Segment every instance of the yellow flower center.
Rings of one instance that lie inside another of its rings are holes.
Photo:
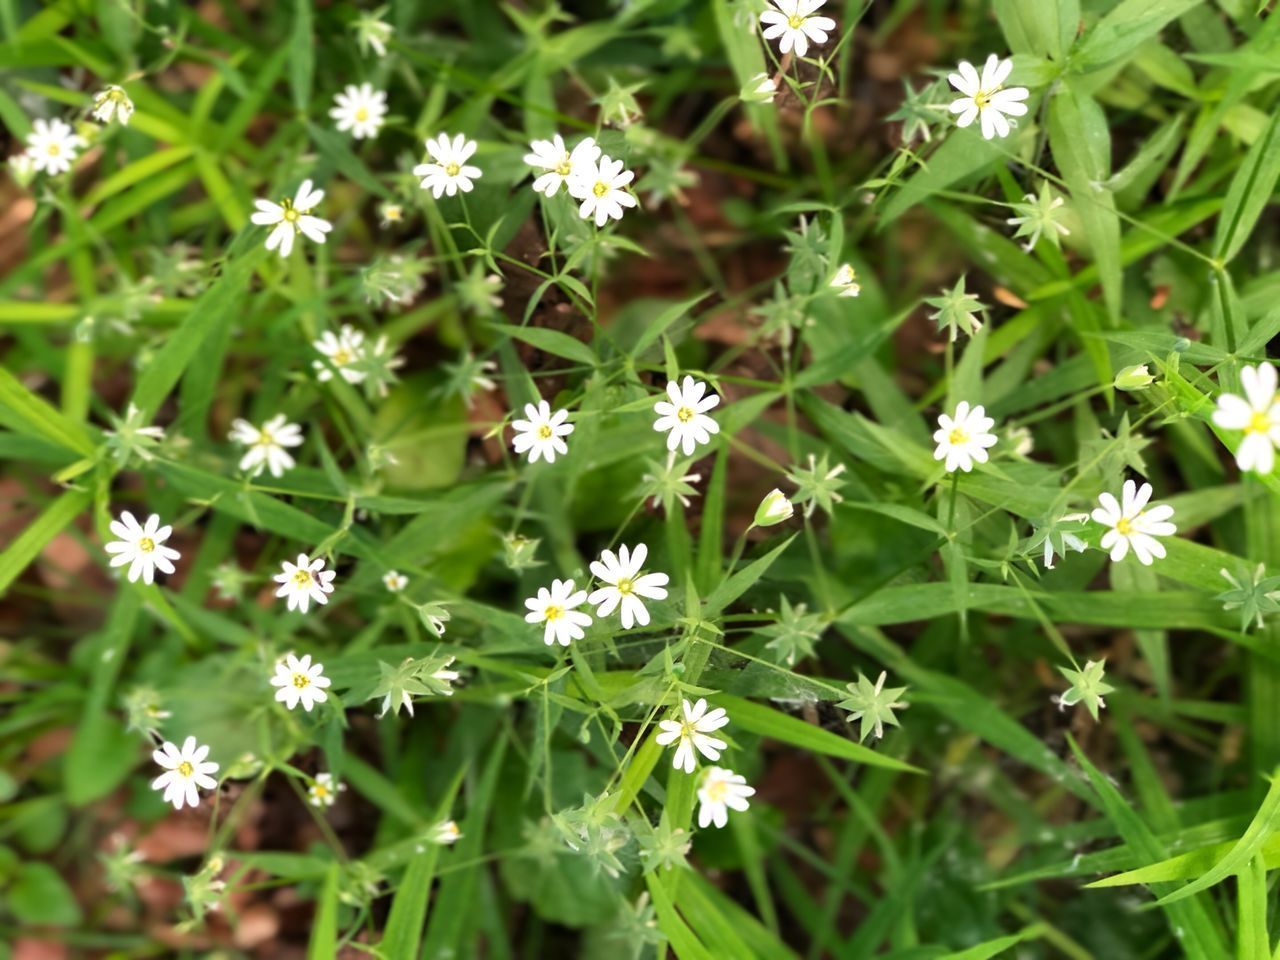
[[[190,778],[194,772],[194,767],[189,761],[183,760],[176,769],[178,774],[184,778]]]
[[[544,613],[545,618],[549,623],[557,620],[564,616],[564,609],[557,605],[550,605],[545,608]]]
[[[593,194],[597,197],[603,197],[609,190],[609,186],[603,181],[597,181],[593,188]]]
[[[455,162],[451,162],[444,167],[447,176],[452,177],[456,177],[459,173],[461,168],[459,164]]]
[[[398,221],[402,219],[402,209],[398,206],[390,206],[385,209],[385,218],[389,221]]]
[[[150,553],[154,551],[156,547],[156,545],[153,539],[148,537],[143,537],[138,542],[138,549],[144,553]]]
[[[705,788],[708,799],[714,802],[724,802],[728,794],[728,784],[725,780],[715,779],[707,783]]]
[[[1255,412],[1245,430],[1247,434],[1255,433],[1264,434],[1270,433],[1272,426],[1272,422],[1268,413],[1260,412]]]
[[[627,595],[633,593],[634,587],[634,581],[630,578],[622,578],[617,582],[616,586],[620,594]]]
[[[308,569],[298,569],[292,577],[292,584],[299,589],[307,586],[312,582],[312,575]]]
[[[1128,537],[1133,533],[1133,522],[1128,518],[1122,517],[1117,523],[1115,527],[1116,532],[1123,536]]]
[[[555,168],[554,172],[561,177],[567,177],[571,171],[571,164],[568,156],[566,155]]]
[[[682,423],[688,423],[695,417],[696,413],[691,407],[685,406],[681,406],[677,411],[676,415],[678,420]]]
[[[329,795],[329,790],[323,785],[317,782],[312,789],[313,795],[318,799],[323,799]]]
[[[303,689],[307,687],[311,684],[311,679],[306,673],[296,672],[292,676],[292,685],[298,689]]]
[[[60,145],[56,143],[50,143],[47,148],[47,152],[49,156],[58,156],[60,153]]]
[[[797,14],[793,14],[788,19],[788,26],[792,29],[800,29],[806,18]]]
[[[948,435],[948,443],[954,446],[960,446],[968,443],[970,438],[967,432],[963,429],[959,427],[954,427]]]
[[[537,434],[538,438],[545,441],[551,439],[553,435],[553,430],[549,425],[543,424],[537,428]]]
[[[339,348],[330,359],[334,366],[342,366],[351,363],[353,359],[351,353],[344,348]]]
[[[268,431],[264,429],[260,433],[259,437],[255,441],[254,445],[261,447],[268,447],[276,445],[275,437]]]
[[[990,104],[990,100],[992,96],[996,91],[979,90],[973,97],[973,101],[976,108],[980,110],[986,109]]]
[[[369,118],[369,113],[367,107],[361,106],[355,111],[355,120],[358,122],[366,122]]]
[[[126,102],[127,97],[123,90],[119,89],[113,89],[107,92],[107,98],[115,103],[122,104]]]

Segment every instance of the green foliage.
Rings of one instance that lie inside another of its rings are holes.
[[[1280,475],[1238,470],[1241,445],[1280,424],[1228,430],[1213,415],[1280,335],[1275,207],[1280,171],[1280,15],[1248,0],[906,0],[825,4],[837,26],[799,58],[760,38],[761,0],[635,0],[610,4],[185,4],[0,2],[0,117],[16,142],[1,195],[23,242],[0,244],[0,633],[0,942],[60,941],[68,950],[145,957],[171,948],[158,923],[226,952],[248,908],[312,911],[259,950],[326,960],[363,950],[383,957],[982,958],[1276,957],[1274,873],[1280,856]],[[595,186],[534,193],[524,155],[557,131],[571,147],[587,136],[635,175],[621,222],[581,218]],[[948,74],[991,53],[1013,62],[1000,94],[1024,86],[1026,109],[1004,139],[956,125]],[[1149,482],[1177,525],[1154,564],[1109,560],[1103,536],[1128,535],[1147,513],[1103,523],[1089,512],[1128,481]],[[124,510],[159,517],[181,559],[153,583],[133,582],[105,549]],[[219,766],[196,811],[173,814],[156,790],[156,748],[191,736]],[[278,257],[252,217],[307,180],[326,193],[314,210],[333,230]],[[474,189],[436,198],[420,185],[424,140],[444,133],[476,141]],[[949,475],[934,449],[973,440],[934,426],[962,400],[996,419],[990,459]],[[39,119],[65,119],[85,141],[71,173],[44,173],[18,148]],[[702,698],[728,717],[688,774],[658,737]],[[348,79],[388,93],[387,123],[368,140],[339,129],[329,112]],[[571,429],[553,460],[513,451],[513,425],[542,400]],[[711,417],[715,433],[668,446],[654,410],[687,375],[705,387],[706,408],[670,410],[679,425]],[[322,701],[289,711],[268,682],[290,652],[323,665]],[[711,762],[741,774],[754,792],[723,829],[705,827]],[[287,609],[275,576],[301,554],[335,576],[304,613]],[[282,470],[230,435],[241,418],[258,430],[278,415],[301,429]],[[129,122],[89,122],[105,86],[120,85],[137,108]],[[604,577],[600,563],[643,543],[644,563]],[[571,638],[547,629],[574,611],[592,615]],[[180,904],[136,896],[143,880],[170,889]],[[625,619],[583,596],[615,588]]]

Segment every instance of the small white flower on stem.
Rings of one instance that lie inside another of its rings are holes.
[[[635,623],[645,627],[651,620],[643,599],[660,600],[667,598],[669,577],[666,573],[642,573],[647,554],[647,546],[641,542],[632,551],[625,545],[620,547],[617,556],[609,549],[602,550],[601,559],[590,564],[591,571],[604,585],[591,593],[587,601],[596,607],[596,617],[607,617],[619,606],[622,627],[630,630]]]
[[[176,810],[181,810],[185,805],[193,808],[199,805],[198,788],[211,790],[217,788],[217,782],[211,775],[219,769],[218,763],[206,761],[210,747],[199,745],[195,737],[188,736],[180,749],[174,743],[166,741],[153,754],[154,761],[166,771],[152,782],[152,789],[163,790],[163,800],[173,805]]]
[[[310,559],[304,554],[298,554],[296,565],[285,560],[282,564],[282,572],[272,578],[282,586],[276,592],[276,597],[286,597],[289,610],[297,609],[306,614],[312,600],[321,605],[328,603],[328,594],[333,593],[332,581],[337,574],[333,571],[324,571],[325,562],[323,558]]]
[[[753,526],[762,527],[775,525],[791,518],[794,513],[794,506],[784,493],[778,489],[774,489],[765,496],[758,507],[753,522]]]
[[[939,428],[932,437],[937,444],[934,454],[935,460],[946,460],[945,468],[948,473],[953,472],[958,468],[966,472],[972,471],[974,462],[985,463],[989,460],[988,449],[996,444],[999,438],[989,431],[994,425],[994,419],[986,416],[983,404],[971,407],[967,401],[961,401],[957,406],[953,417],[943,413],[938,420]]]
[[[605,156],[600,156],[598,162],[585,161],[572,172],[567,182],[567,189],[572,196],[581,201],[579,213],[581,219],[594,219],[597,227],[603,227],[609,219],[621,220],[624,214],[624,208],[635,208],[638,203],[635,197],[624,189],[634,180],[634,172],[625,169],[622,161]]]
[[[265,468],[275,477],[281,477],[285,471],[295,467],[295,461],[285,448],[300,446],[303,442],[300,425],[289,423],[284,414],[279,414],[258,427],[243,419],[238,418],[233,421],[229,439],[248,448],[238,464],[240,470],[256,475]]]
[[[1111,528],[1102,537],[1100,545],[1103,550],[1109,550],[1112,562],[1121,562],[1131,549],[1143,565],[1151,565],[1154,558],[1166,557],[1166,549],[1155,537],[1175,535],[1177,528],[1170,520],[1174,512],[1173,507],[1163,504],[1147,509],[1153,490],[1149,483],[1145,483],[1139,488],[1133,480],[1127,480],[1123,485],[1121,502],[1107,491],[1099,496],[1099,507],[1093,510],[1091,518],[1098,523]]]
[[[396,593],[403,591],[408,584],[408,578],[395,570],[390,570],[381,578],[384,585],[389,592]]]
[[[712,765],[704,773],[697,794],[700,804],[698,815],[698,827],[705,828],[712,824],[719,829],[727,825],[729,808],[744,813],[749,807],[748,797],[754,795],[755,789],[747,784],[745,777],[727,769]]]
[[[328,113],[337,122],[336,127],[341,132],[350,131],[355,139],[375,138],[387,115],[386,93],[376,89],[369,83],[363,83],[358,86],[349,84],[335,96],[335,105]]]
[[[275,697],[276,701],[284,703],[288,709],[294,710],[300,702],[309,714],[315,705],[328,699],[324,689],[331,686],[331,680],[323,675],[323,665],[317,662],[313,663],[309,654],[299,658],[291,653],[275,663],[275,673],[270,679],[270,684],[278,688]]]
[[[1214,424],[1224,429],[1242,431],[1244,435],[1236,451],[1237,466],[1243,471],[1255,471],[1260,474],[1271,474],[1275,463],[1275,448],[1280,445],[1280,399],[1277,395],[1277,370],[1271,363],[1263,363],[1256,366],[1244,366],[1240,372],[1240,380],[1244,395],[1220,394],[1212,416]]]
[[[134,111],[134,104],[124,90],[120,86],[112,85],[101,91],[94,96],[93,103],[92,116],[101,123],[107,124],[111,122],[113,118],[118,118],[122,125],[127,126]]]
[[[148,585],[154,583],[156,570],[169,575],[176,571],[172,561],[180,558],[180,552],[162,545],[171,537],[172,525],[161,526],[159,516],[151,513],[144,525],[140,525],[129,511],[123,511],[118,519],[110,523],[110,530],[119,539],[105,544],[106,552],[113,555],[110,563],[111,567],[130,565],[126,576],[130,582],[137,582],[140,578]]]
[[[707,384],[686,375],[680,385],[671,380],[666,387],[669,401],[658,401],[653,408],[660,418],[653,423],[655,431],[668,433],[667,446],[670,451],[680,447],[685,456],[691,456],[698,444],[710,444],[710,436],[719,432],[719,424],[706,413],[720,404],[720,396],[714,392],[707,394]]]
[[[746,102],[759,104],[772,103],[775,99],[777,88],[776,82],[772,79],[768,73],[760,73],[753,77],[749,83],[743,87],[740,93],[740,98]]]
[[[856,281],[856,273],[853,267],[846,263],[839,268],[829,283],[829,287],[837,290],[837,296],[855,298],[859,296],[861,288]]]
[[[692,705],[688,699],[682,699],[683,720],[663,720],[659,722],[660,731],[654,738],[661,747],[677,743],[672,766],[687,773],[692,773],[696,763],[696,751],[712,761],[717,761],[721,753],[727,746],[726,742],[708,734],[727,725],[730,720],[722,707],[708,711],[707,702],[704,698]]]
[[[413,167],[413,174],[422,178],[421,189],[430,189],[437,200],[444,194],[452,197],[460,190],[465,193],[473,190],[473,181],[480,178],[482,171],[474,166],[467,165],[467,161],[476,151],[478,145],[461,134],[450,140],[447,134],[442,133],[435,139],[426,141],[425,146],[431,160]]]
[[[529,611],[524,618],[530,624],[545,623],[544,640],[548,646],[558,643],[567,647],[571,641],[585,637],[584,628],[592,623],[591,616],[575,609],[588,600],[586,590],[574,591],[574,581],[554,579],[551,588],[540,587],[537,596],[526,600],[525,604]]]
[[[537,176],[532,185],[535,191],[549,198],[555,195],[562,185],[567,186],[569,180],[575,173],[595,165],[602,151],[592,137],[583,138],[570,152],[559,134],[555,134],[552,140],[534,140],[530,146],[531,152],[524,157],[525,163],[544,172]]]
[[[308,788],[308,802],[313,806],[319,808],[330,808],[336,803],[338,793],[346,791],[347,787],[344,783],[337,781],[330,772],[317,773],[313,781]]]
[[[431,829],[430,840],[435,843],[443,845],[452,845],[463,837],[458,825],[455,820],[447,820],[436,825]]]
[[[295,238],[299,233],[316,243],[322,244],[326,242],[326,234],[333,229],[331,222],[309,214],[323,199],[325,194],[323,190],[314,189],[312,180],[308,179],[302,182],[292,200],[286,197],[278,203],[260,199],[254,201],[257,211],[251,215],[251,223],[262,226],[275,226],[266,239],[267,251],[277,250],[282,258],[291,254]]]
[[[951,103],[950,112],[958,115],[957,126],[966,127],[979,118],[982,135],[987,140],[1008,135],[1012,125],[1007,117],[1023,117],[1028,111],[1025,101],[1030,93],[1025,87],[1004,88],[1003,84],[1013,69],[1013,61],[1009,59],[1001,60],[996,54],[991,54],[985,64],[981,76],[969,61],[961,61],[957,73],[949,74],[949,81],[963,96]]]
[[[75,133],[70,125],[58,118],[49,121],[39,118],[34,121],[32,131],[28,136],[26,154],[36,170],[51,175],[56,175],[70,170],[80,150],[87,145],[85,139]]]
[[[338,335],[326,330],[319,340],[313,341],[312,347],[327,358],[329,365],[317,360],[312,363],[318,381],[327,382],[333,376],[329,366],[336,368],[346,383],[357,384],[363,381],[366,375],[364,371],[356,369],[353,365],[364,357],[364,334],[356,330],[349,324],[343,324]]]
[[[529,464],[536,463],[541,457],[549,463],[554,462],[557,455],[565,455],[569,451],[563,438],[573,433],[574,425],[567,423],[568,411],[564,409],[552,412],[547,401],[541,399],[537,405],[525,404],[525,418],[512,421],[514,432],[513,448],[517,454],[528,453]]]
[[[828,39],[828,32],[835,29],[837,23],[829,17],[811,15],[823,6],[827,0],[771,0],[777,9],[768,9],[760,14],[760,22],[765,28],[762,34],[765,40],[780,39],[779,52],[784,55],[794,49],[796,57],[805,57],[811,41],[814,45],[824,44]]]

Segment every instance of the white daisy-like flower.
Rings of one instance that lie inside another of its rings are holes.
[[[74,132],[70,125],[58,118],[48,121],[38,117],[34,122],[32,131],[28,136],[26,153],[36,170],[51,175],[56,175],[70,170],[80,150],[87,145],[86,140]]]
[[[635,623],[645,627],[651,620],[643,599],[662,600],[666,598],[669,578],[666,573],[642,573],[647,555],[647,546],[641,542],[632,550],[625,545],[621,546],[616,556],[609,548],[602,551],[600,560],[590,563],[591,572],[603,585],[590,594],[587,601],[596,607],[595,615],[600,618],[607,617],[619,606],[622,627],[630,630]]]
[[[854,269],[851,265],[846,263],[840,267],[829,283],[829,287],[836,290],[838,296],[855,298],[860,295],[860,286],[856,281],[856,274]]]
[[[568,411],[563,409],[552,412],[548,402],[541,399],[537,405],[525,404],[525,419],[513,420],[512,425],[515,432],[513,448],[517,454],[528,453],[529,463],[536,463],[541,456],[549,463],[554,461],[556,456],[568,454],[567,445],[563,439],[574,431],[574,424],[567,423]]]
[[[324,198],[325,191],[314,189],[312,180],[306,179],[299,187],[293,199],[283,198],[278,204],[267,200],[259,199],[254,201],[257,211],[251,215],[251,223],[262,226],[275,226],[266,239],[266,250],[278,250],[281,257],[287,257],[292,250],[295,238],[299,233],[316,243],[322,244],[326,242],[326,234],[333,229],[331,222],[309,214]]]
[[[316,704],[328,700],[324,689],[331,686],[331,680],[323,675],[323,666],[319,662],[313,663],[309,653],[300,658],[291,653],[275,663],[275,673],[270,679],[270,684],[278,688],[274,700],[284,703],[288,709],[294,710],[300,702],[308,714]]]
[[[452,845],[463,837],[458,825],[455,820],[447,820],[435,825],[430,832],[430,838],[432,842],[444,845]]]
[[[436,139],[426,141],[425,146],[431,161],[413,167],[413,175],[423,178],[420,185],[422,189],[430,189],[436,199],[445,194],[452,197],[460,190],[465,193],[473,190],[473,181],[481,177],[482,171],[475,166],[467,165],[467,160],[476,152],[477,144],[460,133],[451,141],[447,134],[441,133]]]
[[[1263,363],[1255,367],[1245,366],[1240,370],[1240,382],[1245,395],[1220,394],[1212,421],[1223,429],[1243,431],[1244,435],[1236,451],[1237,464],[1240,470],[1268,474],[1272,472],[1275,462],[1275,448],[1280,445],[1280,399],[1277,395],[1277,370],[1271,363]]]
[[[549,646],[557,642],[563,646],[569,646],[570,641],[584,638],[584,628],[592,623],[591,615],[575,610],[587,600],[586,590],[574,590],[574,581],[554,579],[551,588],[540,587],[537,596],[526,600],[525,605],[530,612],[526,614],[525,621],[531,624],[545,623],[544,641]]]
[[[327,358],[329,365],[317,360],[312,363],[318,381],[326,382],[333,376],[329,366],[336,368],[345,381],[352,384],[358,384],[365,379],[366,373],[352,365],[362,359],[364,351],[364,334],[348,324],[343,324],[337,336],[331,331],[325,331],[319,340],[313,341],[312,347]]]
[[[389,592],[396,593],[403,591],[407,586],[409,581],[407,577],[395,570],[390,570],[381,578],[384,585]]]
[[[824,6],[826,0],[771,0],[777,9],[768,9],[760,14],[760,23],[765,28],[762,34],[765,40],[780,39],[779,52],[785,55],[794,48],[796,56],[804,57],[807,53],[811,42],[816,45],[824,44],[828,39],[828,32],[835,29],[836,24],[833,19],[823,16],[813,16],[813,12]]]
[[[193,808],[199,805],[198,788],[211,790],[217,788],[217,782],[211,775],[219,769],[219,764],[206,760],[210,747],[197,744],[196,737],[188,736],[180,749],[174,743],[166,741],[153,754],[154,761],[166,771],[152,782],[152,789],[163,790],[163,800],[173,805],[176,810],[181,810],[185,805]]]
[[[175,568],[172,561],[180,559],[180,553],[176,550],[162,545],[171,537],[172,525],[161,526],[159,515],[151,514],[144,525],[140,525],[129,511],[123,511],[118,520],[111,521],[109,528],[118,539],[105,544],[106,552],[113,555],[110,563],[111,567],[130,565],[127,574],[129,582],[137,582],[140,578],[148,585],[152,584],[157,570],[166,574],[174,574]]]
[[[281,477],[285,471],[295,467],[295,461],[285,448],[300,446],[303,442],[300,425],[289,423],[284,414],[279,414],[258,427],[239,417],[233,421],[229,439],[248,448],[239,462],[239,469],[256,475],[266,468],[273,477]]]
[[[525,163],[544,172],[537,176],[532,185],[535,191],[549,198],[555,195],[562,185],[566,184],[575,171],[596,164],[602,151],[592,137],[583,138],[570,152],[559,134],[555,134],[552,140],[534,140],[530,146],[531,152],[524,157]]]
[[[337,781],[330,772],[321,772],[316,774],[315,778],[308,788],[308,802],[313,806],[319,808],[330,808],[336,803],[338,793],[346,791],[347,787],[344,783]]]
[[[581,201],[579,215],[583,220],[594,218],[597,227],[603,227],[609,219],[620,220],[623,216],[625,208],[635,208],[639,201],[624,188],[634,180],[634,171],[625,170],[622,162],[602,154],[597,162],[585,160],[571,172],[566,184],[570,195]]]
[[[381,205],[379,209],[380,217],[380,225],[384,228],[390,227],[393,224],[398,224],[403,222],[405,218],[403,206],[398,203],[392,203],[388,202]]]
[[[111,85],[96,94],[93,99],[93,108],[90,114],[98,121],[105,124],[110,123],[113,118],[118,118],[121,124],[127,126],[135,108],[133,102],[122,88],[116,85]]]
[[[1006,118],[1024,116],[1028,109],[1025,102],[1030,92],[1024,87],[1003,88],[1003,84],[1013,69],[1013,61],[1009,59],[1002,60],[993,53],[987,60],[980,76],[974,66],[967,61],[961,61],[957,73],[949,74],[949,81],[963,96],[951,103],[950,110],[953,114],[959,114],[956,125],[967,128],[976,119],[980,119],[982,136],[989,140],[997,136],[1006,138],[1013,124]]]
[[[335,571],[324,571],[325,562],[323,558],[310,559],[304,554],[299,554],[296,564],[286,561],[282,562],[282,572],[272,578],[282,586],[276,592],[276,597],[286,597],[289,610],[297,609],[306,614],[312,600],[321,605],[328,603],[328,595],[334,591],[332,581],[336,575]]]
[[[696,761],[696,753],[700,753],[711,761],[716,761],[727,746],[726,742],[708,734],[727,725],[730,720],[722,707],[708,711],[706,699],[702,698],[692,705],[688,699],[682,699],[683,720],[663,720],[659,722],[660,731],[655,738],[657,743],[662,746],[678,743],[673,759],[673,767],[692,774]]]
[[[654,410],[660,417],[654,424],[654,429],[659,432],[667,432],[667,448],[673,451],[679,446],[685,456],[691,456],[698,445],[710,443],[710,436],[719,432],[719,424],[706,413],[720,403],[720,396],[714,392],[707,394],[707,384],[686,374],[681,384],[671,381],[667,385],[667,392],[670,402],[660,401],[655,404]]]
[[[336,126],[340,132],[350,131],[355,139],[375,138],[385,120],[387,112],[386,93],[375,89],[372,84],[365,82],[358,86],[349,84],[335,96],[335,105],[329,112],[330,117],[337,121]]]
[[[1177,528],[1170,520],[1174,512],[1171,506],[1163,504],[1146,509],[1153,491],[1150,483],[1145,483],[1139,488],[1133,480],[1127,480],[1123,486],[1121,503],[1107,491],[1098,496],[1100,506],[1092,511],[1092,520],[1111,528],[1103,536],[1100,542],[1101,549],[1109,550],[1112,562],[1120,562],[1131,549],[1143,565],[1151,565],[1154,558],[1166,557],[1166,548],[1155,538],[1175,534]]]
[[[727,769],[712,765],[704,773],[697,794],[700,804],[698,816],[698,825],[702,829],[712,825],[719,829],[727,825],[729,808],[744,813],[749,807],[748,797],[754,795],[755,789],[747,784],[745,777]]]
[[[998,437],[990,432],[995,423],[994,419],[986,416],[983,404],[970,407],[968,401],[962,401],[957,405],[954,415],[941,414],[938,419],[939,428],[932,437],[937,444],[934,454],[935,460],[945,460],[945,470],[952,473],[958,468],[966,472],[972,471],[974,462],[985,463],[989,458],[987,450],[998,442]]]

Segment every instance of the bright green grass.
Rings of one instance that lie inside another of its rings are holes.
[[[1280,478],[1237,473],[1234,434],[1212,426],[1214,402],[1280,331],[1274,192],[1280,168],[1280,15],[1251,0],[828,0],[838,30],[773,105],[740,101],[777,57],[759,41],[754,0],[634,0],[574,21],[539,3],[393,1],[388,57],[361,57],[348,4],[217,2],[217,24],[177,2],[0,0],[0,119],[19,140],[37,115],[83,121],[93,91],[121,82],[138,105],[130,127],[106,126],[74,176],[35,179],[26,258],[0,280],[0,455],[4,462],[0,583],[10,635],[0,649],[0,958],[25,934],[126,958],[173,955],[145,933],[132,883],[143,874],[186,883],[183,907],[160,921],[200,930],[224,892],[290,886],[316,910],[308,930],[284,934],[319,960],[345,947],[383,956],[779,958],[1278,958],[1272,870],[1280,865],[1280,623],[1262,596],[1263,627],[1223,605],[1228,581],[1280,568]],[[203,856],[132,865],[108,836],[174,815],[148,787],[159,771],[136,721],[148,696],[171,715],[151,722],[167,740],[196,735],[222,766]],[[585,585],[600,548],[640,542],[672,588],[645,629],[599,620],[569,649],[545,647],[522,602],[558,576]],[[601,232],[579,221],[564,194],[545,202],[528,188],[527,142],[559,131],[571,141],[589,133],[636,172],[642,207]],[[1149,480],[1179,526],[1156,565],[1108,561],[1093,522],[1071,528],[1091,545],[1043,571],[1038,531],[1132,478]],[[761,791],[723,830],[696,830],[696,787],[653,737],[683,695],[728,709],[724,760]],[[689,372],[720,386],[719,436],[690,463],[696,499],[653,509],[641,486],[666,455],[650,411],[666,380]],[[1013,56],[1031,111],[1007,140],[952,125],[945,73],[991,52]],[[124,508],[175,524],[180,574],[151,586],[105,580],[108,522]],[[388,394],[314,376],[312,340],[348,322],[409,358]],[[288,197],[305,177],[324,187],[331,242],[278,259],[248,220],[255,199]],[[863,59],[905,31],[936,38],[938,82],[919,74],[900,114],[854,127],[859,98],[899,97],[869,78]],[[246,479],[225,433],[238,415],[258,423],[281,411],[305,428],[295,471]],[[983,402],[1001,439],[988,466],[948,479],[931,454],[937,414]],[[440,131],[476,138],[483,177],[466,199],[432,200],[408,172]],[[841,501],[741,536],[761,497],[814,457],[839,473]],[[569,455],[548,466],[514,458],[502,417],[540,396],[574,415]],[[377,721],[384,673],[408,658],[456,658],[458,689]],[[330,604],[300,616],[266,593],[280,561],[322,554],[339,572]],[[272,703],[271,665],[288,650],[313,654],[333,680],[329,701],[308,714]],[[335,133],[327,112],[338,89],[366,79],[390,93],[391,119],[374,143]],[[878,741],[847,720],[848,683],[885,672],[909,705]],[[1047,186],[1071,235],[1025,252],[1005,221]],[[951,344],[925,318],[963,275],[985,326]],[[148,457],[118,457],[103,432],[133,404],[169,438]],[[1069,670],[1107,659],[1105,710],[1056,709]],[[316,841],[267,834],[249,851],[237,839],[262,798]],[[346,820],[303,803],[318,770],[344,782]],[[856,266],[862,296],[837,299],[826,283],[842,262]],[[1155,381],[1136,393],[1112,388],[1118,372],[1145,363]],[[106,871],[121,888],[76,900],[75,889]],[[379,230],[380,204],[403,204],[407,223]],[[880,124],[906,121],[907,146],[888,149]],[[469,370],[493,377],[498,392],[460,390]],[[730,346],[704,336],[729,321],[746,339]],[[430,839],[452,817],[463,837],[450,847]],[[403,595],[382,588],[390,568],[411,578]],[[490,304],[489,274],[503,276],[502,310]]]

